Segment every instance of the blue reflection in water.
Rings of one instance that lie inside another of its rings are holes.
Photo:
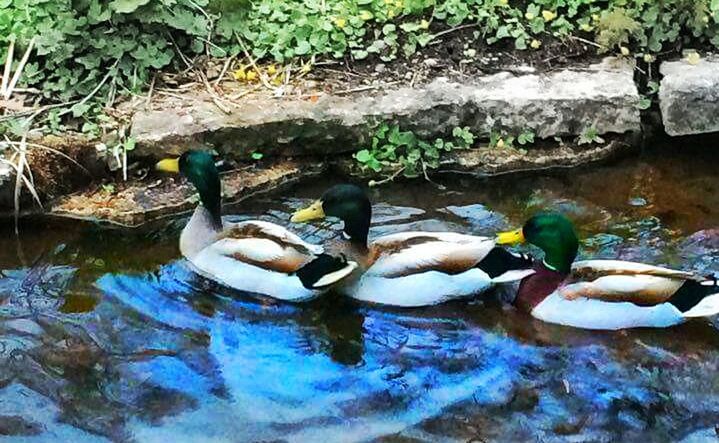
[[[432,319],[350,305],[340,299],[330,300],[323,306],[308,307],[279,304],[268,305],[250,299],[218,297],[218,306],[211,318],[196,310],[189,300],[195,295],[189,271],[179,262],[164,267],[154,276],[105,275],[96,282],[98,288],[130,309],[152,321],[178,331],[201,331],[209,334],[209,352],[218,367],[226,395],[222,398],[206,395],[214,383],[205,379],[217,375],[198,373],[176,358],[160,357],[134,364],[133,371],[137,377],[167,389],[180,391],[200,401],[199,408],[166,421],[164,426],[150,428],[135,422],[135,433],[149,439],[170,432],[190,432],[189,427],[203,433],[217,432],[219,437],[234,432],[254,439],[283,437],[292,440],[336,439],[344,441],[369,438],[397,432],[438,414],[448,406],[467,400],[486,405],[505,403],[511,392],[513,375],[524,362],[542,360],[537,349],[448,318]],[[229,428],[212,426],[213,431],[201,425],[217,419],[219,407]],[[152,344],[152,331],[148,331],[147,341]],[[325,305],[341,304],[337,310]]]
[[[129,431],[140,441],[190,440],[245,441],[280,439],[291,441],[362,441],[406,431],[437,417],[446,417],[448,409],[461,408],[466,417],[481,411],[508,421],[520,416],[528,422],[514,427],[530,431],[515,438],[552,436],[556,420],[574,420],[584,414],[594,416],[587,437],[605,439],[628,427],[640,430],[654,422],[654,410],[673,407],[665,393],[675,388],[653,384],[636,361],[648,366],[665,365],[666,355],[644,350],[626,357],[601,341],[601,333],[560,335],[548,345],[534,340],[523,341],[492,321],[479,325],[458,306],[414,311],[387,310],[361,305],[331,295],[311,305],[291,305],[219,291],[194,277],[182,260],[162,267],[157,273],[141,275],[105,275],[95,283],[120,321],[133,317],[144,323],[141,339],[150,347],[165,347],[174,353],[125,363],[121,391],[141,411],[128,422]],[[143,417],[148,388],[164,397],[182,400],[180,405],[159,414],[160,420]],[[532,390],[542,393],[528,406],[522,406],[522,397]],[[137,340],[123,332],[113,339],[118,342]],[[579,338],[565,347],[564,339],[572,336]],[[541,327],[528,335],[542,335]],[[508,324],[529,320],[513,318]],[[549,325],[550,336],[558,327]]]

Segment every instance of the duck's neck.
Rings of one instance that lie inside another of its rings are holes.
[[[190,258],[215,241],[217,234],[223,231],[223,226],[221,216],[221,185],[219,177],[216,173],[212,174],[208,173],[200,176],[201,179],[195,179],[193,182],[200,196],[201,204],[197,207],[190,220],[183,230],[180,243],[180,248],[183,255]]]
[[[542,263],[548,269],[562,274],[566,276],[571,272],[571,266],[575,258],[575,254],[568,255],[546,255]]]
[[[578,241],[575,236],[568,237],[568,239],[552,243],[548,245],[541,246],[545,254],[543,262],[548,269],[567,275],[571,272],[571,267],[578,253]]]
[[[180,250],[183,256],[188,258],[192,258],[205,248],[214,242],[217,236],[222,230],[222,224],[221,220],[217,221],[217,217],[211,213],[204,205],[198,205],[192,216],[183,230],[180,239]]]
[[[202,203],[201,207],[205,209],[204,214],[205,222],[211,225],[215,229],[221,231],[222,229],[222,221],[221,216],[222,210],[220,185],[218,179],[218,184],[201,188],[198,188],[201,203]]]
[[[371,217],[371,211],[367,211],[366,213],[360,214],[354,217],[348,218],[343,220],[344,224],[343,232],[343,236],[353,244],[366,246],[368,241],[368,236]]]

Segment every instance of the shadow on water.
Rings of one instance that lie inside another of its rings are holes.
[[[24,257],[19,259],[15,239],[0,240],[0,411],[0,435],[39,441],[53,437],[62,441],[457,441],[546,441],[677,440],[698,429],[713,427],[719,418],[719,335],[712,321],[698,320],[671,329],[610,332],[585,331],[545,324],[502,304],[500,294],[423,309],[390,309],[360,304],[333,294],[306,305],[292,305],[230,291],[194,276],[177,253],[176,243],[185,219],[128,232],[77,224],[36,222],[21,238]],[[634,259],[707,272],[719,272],[719,204],[714,167],[695,155],[667,158],[658,154],[588,171],[485,181],[461,178],[441,191],[426,183],[398,184],[372,191],[375,213],[371,236],[408,229],[451,230],[485,234],[519,224],[526,216],[543,207],[561,210],[576,220],[583,239],[582,255]],[[284,224],[290,212],[317,197],[334,178],[302,185],[293,195],[268,197],[228,210],[231,220],[259,217]],[[296,226],[300,235],[318,243],[332,236],[335,224]]]

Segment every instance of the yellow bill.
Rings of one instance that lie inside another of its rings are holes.
[[[174,173],[179,173],[179,157],[174,159],[166,159],[162,160],[156,164],[155,169],[159,171]]]
[[[504,245],[521,243],[525,243],[525,239],[522,228],[513,231],[503,232],[498,234],[496,240],[497,244]]]
[[[291,218],[291,222],[295,223],[306,222],[312,220],[325,218],[325,214],[323,209],[321,200],[316,200],[313,204],[306,208],[297,211],[293,214]]]

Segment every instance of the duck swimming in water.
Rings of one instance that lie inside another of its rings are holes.
[[[298,211],[292,217],[292,222],[305,222],[330,216],[339,218],[343,223],[342,238],[327,248],[335,253],[340,253],[357,262],[360,268],[349,278],[339,284],[337,290],[355,299],[381,304],[405,307],[416,307],[436,304],[454,299],[470,297],[482,292],[498,282],[517,280],[533,272],[531,258],[515,254],[495,245],[495,239],[449,232],[405,232],[382,236],[368,243],[368,237],[372,212],[370,200],[364,190],[357,186],[349,184],[341,184],[329,188],[321,198],[308,207]]]
[[[513,304],[543,321],[581,328],[614,330],[638,327],[667,327],[681,323],[691,318],[710,316],[719,313],[719,288],[716,279],[703,278],[692,273],[632,262],[615,260],[598,260],[574,261],[578,252],[579,242],[571,221],[561,214],[551,213],[541,213],[529,219],[522,228],[509,232],[499,233],[497,240],[498,244],[530,243],[542,249],[545,255],[544,260],[535,265],[536,273],[523,278]]]
[[[226,286],[243,291],[289,301],[304,301],[315,298],[349,275],[357,267],[356,263],[324,253],[321,246],[308,243],[282,226],[264,221],[252,220],[235,223],[225,223],[221,217],[221,185],[220,176],[213,159],[208,153],[200,151],[188,151],[178,158],[164,160],[157,163],[156,170],[182,174],[194,185],[200,196],[201,203],[183,230],[180,239],[180,251],[200,275]]]

